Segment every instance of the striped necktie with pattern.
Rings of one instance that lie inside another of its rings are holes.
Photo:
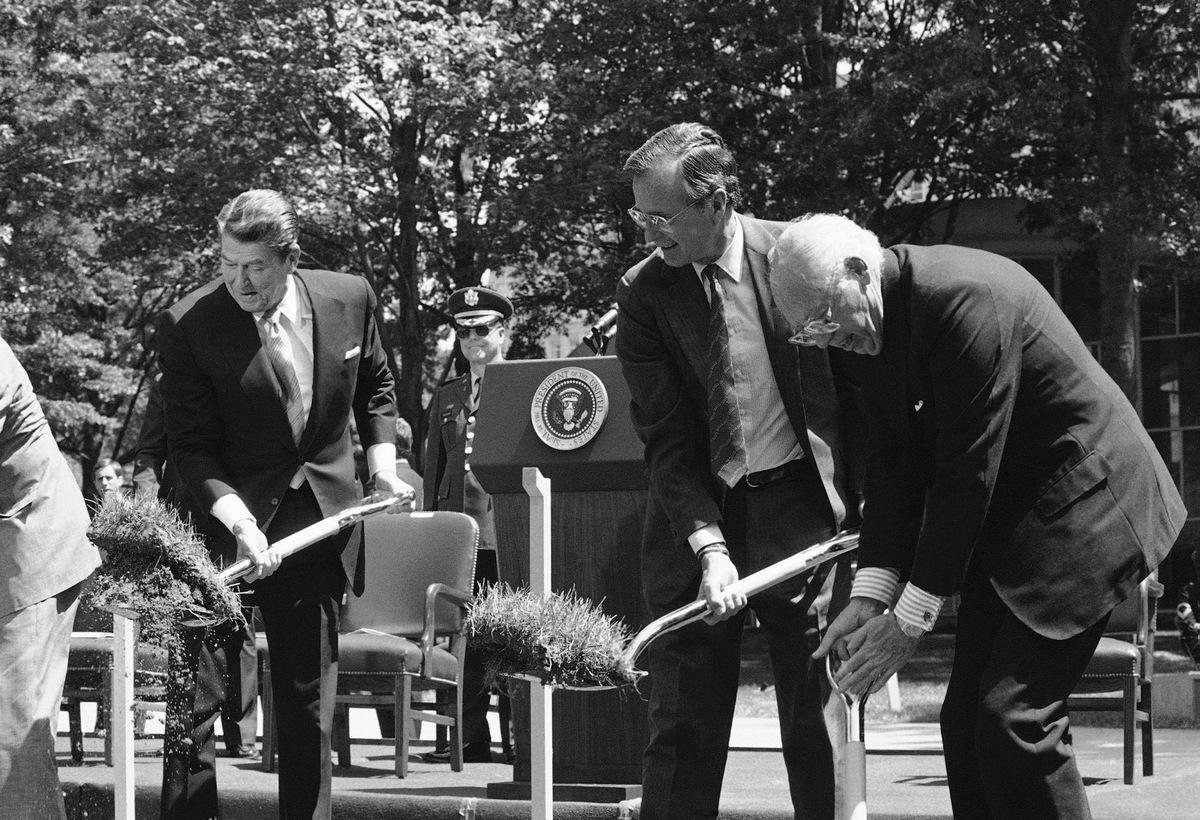
[[[280,322],[279,309],[276,307],[264,312],[260,320],[263,342],[280,388],[280,397],[285,405],[294,440],[298,445],[305,426],[305,417],[300,387],[293,362],[290,341]]]
[[[721,268],[714,263],[704,267],[703,273],[709,281],[711,296],[707,337],[708,343],[707,401],[710,441],[710,467],[713,474],[731,488],[746,473],[747,457],[746,445],[740,421],[740,410],[734,386],[734,378],[724,308],[724,294],[719,275]]]

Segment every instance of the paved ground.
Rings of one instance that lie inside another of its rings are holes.
[[[391,747],[378,740],[355,743],[352,767],[335,769],[334,817],[338,820],[372,820],[384,818],[466,820],[530,817],[528,801],[487,799],[488,783],[511,783],[512,767],[501,763],[469,764],[456,774],[446,765],[425,764],[414,754],[409,777],[400,781],[392,772]],[[1096,820],[1193,820],[1200,815],[1200,730],[1160,730],[1156,733],[1154,777],[1140,776],[1132,787],[1122,784],[1122,747],[1119,729],[1077,728],[1076,749]],[[873,820],[906,820],[910,818],[951,818],[937,726],[907,723],[867,726],[868,813]],[[737,719],[722,800],[722,820],[791,818],[791,812],[774,719]],[[221,758],[219,773],[223,820],[272,820],[276,815],[276,777],[256,763]],[[111,816],[112,769],[103,764],[101,740],[89,736],[84,764],[71,766],[65,735],[59,739],[60,774],[75,809],[71,817],[98,820]],[[162,758],[154,756],[162,739],[139,739],[135,769],[138,820],[157,819]],[[624,808],[619,803],[555,802],[554,817],[583,820],[618,820]],[[365,738],[373,733],[373,714],[353,712],[352,733]]]

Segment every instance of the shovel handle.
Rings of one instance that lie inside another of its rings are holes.
[[[410,493],[375,501],[369,501],[347,509],[321,520],[279,540],[269,547],[269,552],[278,556],[282,559],[326,538],[365,518],[389,508],[398,503],[403,503],[412,500]],[[226,583],[242,577],[254,569],[254,562],[248,558],[241,558],[221,572],[220,579]]]
[[[742,578],[728,586],[727,590],[741,593],[749,597],[857,548],[858,544],[858,532],[856,528],[839,533],[831,538],[803,550]],[[623,654],[625,659],[632,665],[648,644],[660,636],[703,618],[709,612],[706,603],[701,600],[696,600],[659,618],[642,629],[627,646]]]

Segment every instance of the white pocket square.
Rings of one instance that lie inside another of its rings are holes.
[[[358,356],[361,350],[361,346],[356,346],[344,354],[344,360],[348,360]]]

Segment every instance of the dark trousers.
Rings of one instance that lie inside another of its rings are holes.
[[[279,816],[283,820],[330,820],[332,763],[330,743],[336,692],[338,615],[346,581],[339,554],[351,535],[347,530],[287,558],[274,575],[252,585],[248,601],[259,607],[269,646],[278,744]],[[177,708],[190,719],[190,744],[165,751],[162,814],[164,820],[207,820],[218,816],[213,725],[220,708],[220,687],[206,682],[221,680],[220,653],[186,650],[172,671],[172,679],[187,679],[188,668],[195,670],[190,687],[190,699]],[[322,518],[319,506],[307,484],[286,492],[266,534],[272,543]],[[168,724],[173,719],[168,703]]]
[[[1012,613],[987,581],[970,582],[962,595],[957,622],[954,664],[941,714],[942,735],[953,813],[956,820],[1035,819],[1087,820],[1091,814],[1073,752],[1065,702],[1084,671],[1108,622],[1107,618],[1068,640],[1051,640],[1032,631]]]
[[[644,754],[641,817],[645,820],[688,820],[717,817],[739,679],[741,639],[747,611],[713,626],[699,622],[662,636],[648,647],[650,741]],[[749,600],[767,639],[774,675],[784,757],[796,818],[827,820],[833,817],[836,797],[835,774],[845,741],[844,711],[831,697],[823,666],[812,661],[811,653],[818,645],[832,581],[825,566],[812,573],[786,581]],[[732,557],[742,577],[832,535],[832,522],[820,483],[806,472],[801,478],[763,489],[733,488],[725,500],[722,526]],[[694,601],[696,589],[668,605],[655,608],[654,617]]]
[[[215,764],[215,721],[221,715],[227,749],[256,743],[258,670],[253,628],[249,623],[243,630],[228,624],[207,628],[181,628],[170,650],[167,707],[167,735],[164,752],[164,771],[161,811],[164,820],[204,820],[218,816]]]

